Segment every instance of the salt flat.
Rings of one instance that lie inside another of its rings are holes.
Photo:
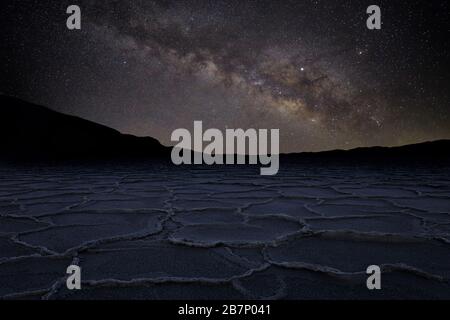
[[[0,296],[4,298],[47,299],[310,299],[450,299],[450,169],[445,167],[382,167],[282,165],[279,174],[272,177],[260,176],[257,167],[224,166],[220,167],[193,166],[175,167],[161,164],[123,165],[86,165],[26,167],[0,167]],[[70,291],[65,288],[65,271],[69,264],[79,264],[82,269],[82,291]],[[366,287],[366,268],[373,263],[382,267],[382,291],[369,291]]]

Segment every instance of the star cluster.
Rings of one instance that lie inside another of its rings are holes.
[[[390,1],[379,1],[383,24],[381,30],[368,30],[366,26],[366,9],[373,2],[365,1],[225,1],[83,1],[77,3],[82,8],[82,30],[70,31],[65,26],[67,2],[60,1],[49,4],[44,1],[15,2],[7,5],[8,18],[3,19],[7,52],[2,62],[5,71],[0,90],[15,95],[137,135],[152,135],[168,145],[171,131],[180,127],[191,128],[194,120],[203,120],[205,127],[226,128],[279,128],[282,152],[308,151],[376,145],[394,145],[450,137],[448,60],[449,6],[446,1],[394,3]]]

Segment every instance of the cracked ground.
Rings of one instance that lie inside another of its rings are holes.
[[[450,172],[449,168],[393,167],[378,168],[347,166],[285,166],[275,177],[259,176],[259,168],[239,167],[176,167],[161,165],[132,165],[74,166],[60,167],[0,167],[0,297],[7,299],[431,299],[450,298]],[[82,272],[82,290],[70,291],[66,289],[66,268],[72,264],[80,265]],[[366,286],[366,267],[375,264],[382,268],[382,290],[369,291]]]

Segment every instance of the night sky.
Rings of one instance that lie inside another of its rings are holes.
[[[0,92],[15,96],[116,128],[122,132],[143,136],[150,135],[169,145],[171,132],[177,128],[192,128],[194,120],[203,120],[205,128],[279,128],[281,152],[308,151],[378,145],[390,146],[446,138],[450,138],[450,98],[449,23],[450,1],[324,1],[247,1],[241,0],[179,1],[93,1],[2,1],[1,23],[2,43]],[[383,25],[381,30],[368,30],[366,26],[366,7],[374,3],[381,7]],[[82,12],[82,29],[73,31],[66,29],[66,8],[72,4],[80,5]]]

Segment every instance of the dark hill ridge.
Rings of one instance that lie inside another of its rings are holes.
[[[169,161],[171,148],[161,145],[156,139],[149,137],[138,137],[121,133],[111,128],[80,118],[56,112],[45,107],[30,103],[8,96],[0,95],[0,158],[8,158],[28,160],[39,159],[67,159],[71,160],[98,159],[106,159],[110,160],[121,159],[133,160],[138,159],[152,159],[157,158]],[[450,140],[435,141],[390,148],[384,147],[359,148],[350,150],[337,150],[312,153],[281,154],[282,160],[287,162],[312,161],[322,160],[327,162],[331,160],[356,161],[367,161],[380,163],[399,159],[408,161],[421,160],[443,160],[448,162],[450,158]]]
[[[442,160],[450,162],[450,140],[438,140],[395,147],[381,147],[377,146],[373,147],[364,147],[347,150],[335,150],[319,152],[308,152],[282,155],[285,159],[295,161],[300,160],[326,160],[348,160],[374,162],[380,163],[392,160],[400,160],[405,162],[410,161],[421,160],[442,161]]]
[[[5,96],[0,96],[0,156],[19,158],[27,157],[36,158],[78,159],[103,158],[130,158],[167,157],[170,153],[170,149],[162,145],[155,139],[148,137],[143,138],[122,134],[115,130],[99,124],[73,116],[56,112],[45,107],[23,101],[16,98]]]

